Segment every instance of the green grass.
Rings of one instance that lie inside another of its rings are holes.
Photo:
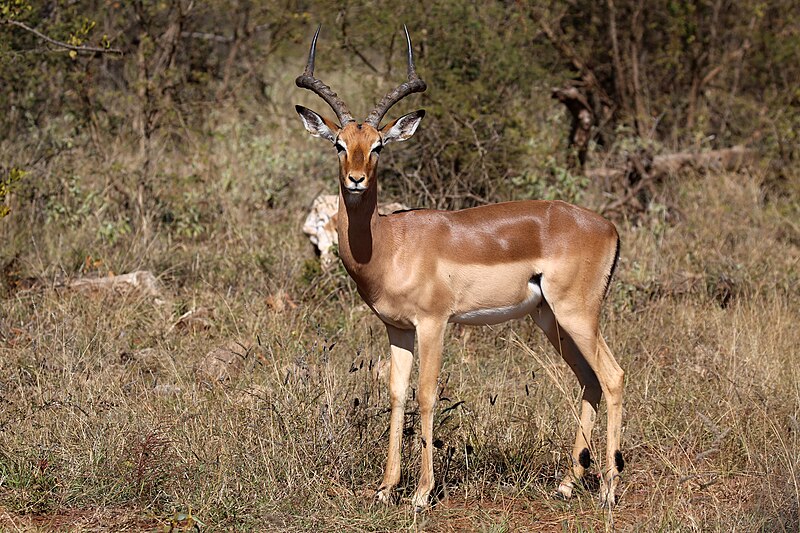
[[[400,506],[374,507],[370,499],[380,480],[387,446],[388,393],[373,371],[388,353],[383,326],[362,303],[341,267],[326,274],[314,266],[312,250],[299,228],[315,193],[335,190],[334,158],[286,116],[277,125],[217,120],[215,130],[180,149],[168,147],[157,163],[155,235],[143,243],[126,206],[127,178],[138,164],[124,140],[63,152],[20,183],[9,216],[0,222],[3,295],[0,310],[0,524],[3,529],[139,530],[170,525],[176,511],[188,512],[214,530],[604,531],[611,527],[627,531],[790,531],[798,529],[800,408],[797,199],[792,194],[767,200],[762,190],[769,171],[701,175],[689,172],[662,185],[661,203],[639,217],[616,219],[624,243],[619,268],[604,312],[603,331],[626,374],[623,440],[626,462],[619,504],[610,516],[596,506],[594,482],[568,503],[551,497],[569,459],[580,392],[573,376],[529,320],[487,328],[455,327],[447,337],[435,428],[438,500],[431,510],[415,517],[409,506],[419,464],[416,403],[408,401]],[[149,268],[163,282],[163,303],[137,294],[83,294],[60,286],[66,279]],[[235,341],[247,348],[240,373],[230,381],[210,382],[198,369],[208,351]],[[193,327],[173,327],[183,312],[202,309],[206,320]],[[28,148],[7,140],[0,148],[12,161]],[[592,445],[604,450],[604,409]],[[590,207],[601,192],[589,189],[584,197]]]

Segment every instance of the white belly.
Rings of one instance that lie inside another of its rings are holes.
[[[538,283],[531,281],[528,285],[527,295],[524,300],[514,305],[492,308],[485,308],[472,310],[451,316],[448,322],[473,325],[489,325],[501,323],[509,320],[521,318],[533,312],[542,300],[542,296],[541,289]]]

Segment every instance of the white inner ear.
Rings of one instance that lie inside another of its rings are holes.
[[[411,114],[401,117],[397,121],[387,132],[384,137],[384,143],[396,141],[403,141],[413,136],[420,122],[422,117]]]
[[[310,134],[316,137],[320,137],[328,140],[333,143],[335,140],[335,136],[333,132],[318,115],[312,112],[299,114],[303,122],[305,127]]]

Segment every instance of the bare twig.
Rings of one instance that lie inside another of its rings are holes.
[[[581,57],[578,53],[564,37],[551,26],[547,23],[545,19],[541,18],[538,22],[541,29],[545,36],[559,52],[564,57],[569,60],[572,65],[580,74],[583,81],[597,93],[603,103],[610,104],[614,102],[602,87],[590,66]]]
[[[225,44],[233,42],[235,40],[235,36],[228,36],[209,32],[193,31],[181,31],[181,37],[208,41],[212,41]],[[271,29],[274,24],[266,23],[254,27],[248,31],[248,37]]]
[[[22,22],[11,19],[8,19],[1,22],[4,24],[16,26],[25,30],[35,35],[49,44],[77,52],[94,53],[107,53],[123,55],[122,50],[116,48],[106,47],[99,47],[79,45],[72,45],[52,38],[29,26]]]
[[[185,31],[181,31],[181,38],[189,38],[201,40],[212,41],[222,43],[230,43],[234,41],[234,37],[232,36],[221,35],[207,32]]]
[[[351,41],[347,31],[347,19],[343,17],[342,20],[341,29],[343,37],[343,41],[344,47],[352,52],[371,70],[377,74],[380,73],[379,69],[372,64],[369,60]]]
[[[614,211],[625,205],[638,195],[641,190],[652,182],[654,177],[653,175],[645,175],[632,187],[630,189],[625,196],[610,202],[603,206],[598,211],[601,213],[606,213]]]

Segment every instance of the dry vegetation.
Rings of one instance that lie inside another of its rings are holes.
[[[415,517],[408,502],[419,469],[416,403],[408,403],[401,505],[384,508],[369,501],[381,478],[388,431],[388,395],[380,374],[388,352],[383,326],[362,303],[342,268],[323,273],[300,227],[315,194],[335,191],[335,157],[327,148],[308,139],[290,104],[315,102],[291,85],[302,61],[302,48],[266,67],[274,88],[264,109],[224,100],[203,108],[202,127],[160,131],[152,157],[152,235],[144,236],[137,224],[131,177],[141,170],[142,156],[134,137],[77,129],[68,114],[0,141],[0,163],[28,170],[9,199],[10,213],[0,224],[0,530],[188,530],[196,519],[214,530],[349,531],[602,531],[796,531],[800,525],[800,306],[800,170],[765,157],[740,171],[686,170],[654,181],[640,209],[612,212],[622,237],[622,256],[603,316],[604,335],[626,373],[623,443],[626,459],[619,504],[610,515],[597,507],[593,481],[569,503],[552,498],[560,475],[568,464],[580,394],[575,379],[530,320],[488,328],[456,327],[447,336],[435,429],[437,497],[432,509]],[[542,129],[532,133],[535,156],[562,148],[566,119],[542,86],[528,109]],[[148,269],[158,277],[158,291],[84,291],[70,281]],[[609,188],[562,172],[547,194],[575,198],[594,208],[608,204]],[[366,101],[359,76],[327,76],[353,102]],[[403,145],[384,154],[384,165],[400,168]],[[385,186],[401,202],[410,179],[404,186]],[[593,445],[602,450],[605,430],[599,426]],[[440,121],[421,125],[441,133]]]
[[[68,515],[70,527],[123,529],[168,522],[175,509],[191,511],[202,521],[220,528],[385,530],[410,526],[415,521],[407,505],[386,509],[369,506],[370,491],[380,479],[387,426],[387,396],[374,371],[387,352],[382,326],[360,302],[343,272],[320,273],[299,225],[318,180],[297,179],[278,206],[265,210],[255,189],[258,174],[241,167],[263,163],[276,179],[286,166],[332,170],[332,161],[298,158],[309,151],[303,137],[275,143],[275,162],[256,162],[245,157],[233,134],[210,145],[208,161],[238,176],[227,191],[201,170],[206,202],[217,204],[195,238],[160,235],[142,251],[134,238],[127,246],[106,246],[91,212],[69,226],[57,221],[26,228],[26,211],[16,210],[2,225],[6,262],[6,295],[2,304],[2,410],[0,448],[2,527],[58,527]],[[625,248],[606,311],[604,331],[627,372],[624,440],[628,456],[622,498],[612,518],[618,529],[791,530],[798,524],[800,380],[796,363],[800,314],[797,305],[798,220],[784,213],[788,199],[765,201],[763,170],[730,174],[682,174],[669,183],[676,220],[666,223],[666,211],[656,209],[636,222],[618,220]],[[567,504],[551,498],[559,471],[565,469],[579,395],[575,380],[529,321],[499,327],[456,329],[448,340],[437,422],[440,502],[416,523],[430,530],[602,529],[609,518],[596,508],[592,489]],[[164,303],[137,293],[86,293],[57,286],[63,279],[144,268],[154,269],[161,278]],[[240,342],[241,367],[231,380],[213,381],[199,369],[211,347]],[[416,439],[406,439],[406,488],[413,488]],[[409,434],[417,419],[412,401],[407,418]],[[189,309],[206,318],[178,321]],[[188,162],[176,175],[194,172]],[[107,170],[111,162],[86,164]]]

